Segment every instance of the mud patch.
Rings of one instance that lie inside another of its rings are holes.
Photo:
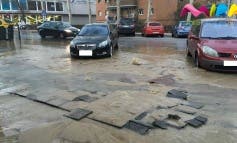
[[[167,75],[164,76],[160,77],[159,77],[155,79],[154,79],[147,81],[151,84],[162,84],[168,86],[174,86],[176,83],[175,78],[174,80],[175,75],[171,74]]]

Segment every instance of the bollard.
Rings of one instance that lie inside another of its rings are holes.
[[[9,33],[8,28],[4,28],[6,29],[5,38],[5,40],[9,40]]]

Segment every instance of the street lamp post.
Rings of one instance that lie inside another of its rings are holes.
[[[70,0],[67,0],[68,14],[69,18],[69,22],[71,25],[72,19],[71,8],[71,4]]]
[[[91,12],[91,7],[90,0],[87,0],[88,6],[88,11],[89,23],[92,23]]]
[[[151,7],[152,0],[148,0],[148,4],[147,15],[147,20],[145,21],[149,22],[150,21]]]
[[[117,24],[118,24],[120,20],[120,0],[116,0],[116,4],[117,14],[117,22],[116,20]]]

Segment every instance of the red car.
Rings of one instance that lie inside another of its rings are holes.
[[[147,22],[142,30],[142,36],[149,36],[156,35],[162,37],[164,37],[164,31],[165,33],[164,27],[161,23],[157,22]]]
[[[192,26],[191,30],[188,36],[187,43],[187,48],[186,52],[188,56],[192,56],[193,60],[194,60],[195,66],[200,67],[211,70],[224,71],[237,71],[237,19],[223,18],[209,18],[207,19],[203,19]]]

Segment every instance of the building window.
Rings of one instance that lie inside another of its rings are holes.
[[[144,15],[144,9],[138,9],[139,16],[140,15]]]
[[[5,10],[10,10],[10,5],[9,0],[2,0],[2,9]]]
[[[28,9],[31,10],[37,10],[37,6],[35,1],[28,1]]]
[[[98,16],[102,16],[102,12],[100,11],[98,11]]]
[[[47,10],[50,11],[55,11],[55,3],[53,2],[47,2]]]
[[[63,11],[63,4],[60,2],[56,2],[56,11]]]
[[[56,17],[55,15],[55,21],[62,21],[62,16],[57,15]]]
[[[37,4],[38,10],[42,10],[42,8],[41,1],[37,1]]]
[[[25,10],[27,9],[27,0],[19,0],[19,3],[22,9]]]
[[[154,13],[154,8],[151,8],[150,13],[152,16]]]
[[[19,9],[18,6],[18,0],[11,0],[11,9],[14,10],[18,10]]]

